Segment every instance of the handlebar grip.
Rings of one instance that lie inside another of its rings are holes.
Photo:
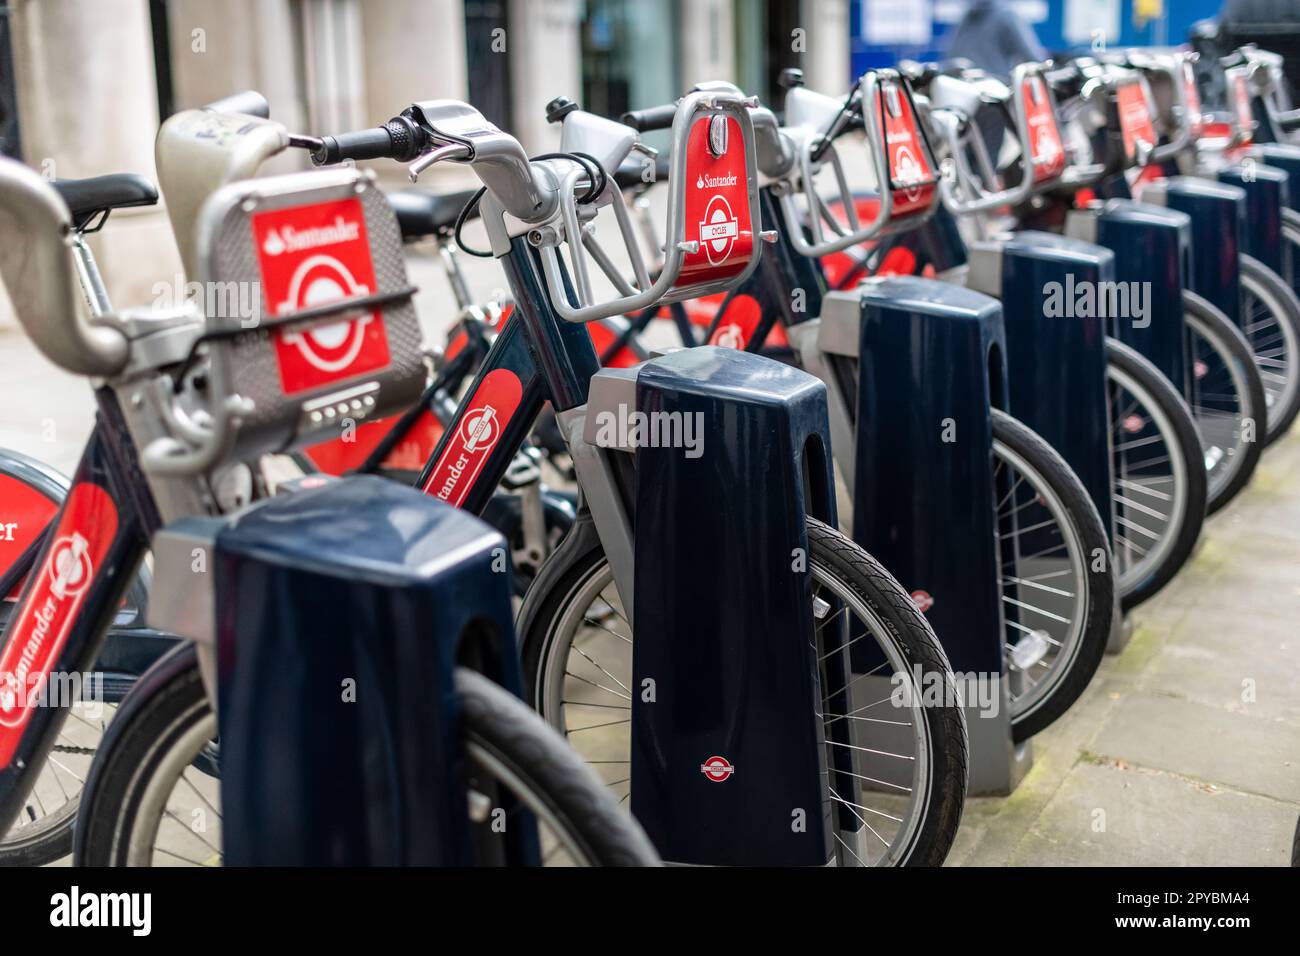
[[[248,90],[219,100],[208,104],[202,108],[210,111],[226,113],[235,113],[259,117],[265,119],[269,118],[269,104],[266,98],[258,91]]]
[[[671,128],[677,113],[677,105],[673,103],[641,110],[625,112],[619,121],[639,132],[646,132]]]
[[[423,136],[420,130],[409,120],[399,116],[381,126],[321,138],[322,145],[311,153],[312,162],[316,166],[334,164],[347,160],[361,160],[386,158],[404,161],[415,158],[423,144]]]

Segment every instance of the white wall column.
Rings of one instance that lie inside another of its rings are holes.
[[[806,86],[828,95],[843,96],[854,79],[850,75],[849,0],[803,0],[803,21],[801,25],[807,32],[807,46],[803,59]]]
[[[469,99],[466,70],[465,21],[463,0],[361,0],[365,94],[365,124],[381,124],[415,101],[435,99]],[[471,172],[453,164],[442,164],[421,177],[421,184],[436,186],[440,184],[468,186],[474,178]],[[404,172],[393,163],[374,164],[375,171],[388,183],[406,179]]]
[[[733,0],[695,0],[680,5],[680,43],[683,90],[701,81],[714,80],[736,81],[736,67],[733,10]]]
[[[19,116],[25,161],[50,178],[79,178],[110,173],[133,172],[157,181],[152,146],[159,122],[151,31],[146,0],[18,0],[13,5],[12,31]],[[171,280],[179,271],[179,260],[166,218],[160,207],[116,211],[92,243],[110,294],[119,308],[152,302],[151,287],[156,280]]]
[[[194,108],[244,90],[255,90],[267,97],[273,117],[295,131],[306,130],[306,108],[291,0],[168,0],[168,21],[175,109]]]
[[[506,54],[512,58],[513,134],[520,139],[530,153],[552,150],[559,146],[559,128],[546,123],[544,105],[559,94],[581,100],[580,0],[509,0],[509,22]]]

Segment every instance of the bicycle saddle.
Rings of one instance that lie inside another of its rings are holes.
[[[669,179],[670,164],[668,156],[662,152],[653,160],[654,178],[647,181],[644,176],[647,158],[642,156],[631,157],[619,166],[615,174],[615,181],[621,190],[627,190],[654,183],[665,182]]]
[[[69,208],[74,227],[80,231],[97,215],[119,208],[156,205],[159,197],[158,188],[145,177],[132,173],[121,173],[78,179],[53,180],[51,184]]]
[[[461,211],[477,190],[458,191],[453,193],[439,194],[417,189],[407,189],[386,194],[387,198],[396,214],[403,241],[410,242],[433,235],[450,236]],[[471,212],[468,219],[478,218],[478,206]]]

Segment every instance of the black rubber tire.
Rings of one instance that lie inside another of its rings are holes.
[[[659,861],[654,849],[637,823],[620,808],[593,771],[539,715],[510,693],[481,674],[459,667],[455,675],[457,692],[461,695],[467,743],[483,748],[510,770],[511,774],[545,804],[550,815],[574,839],[580,842],[587,859],[601,866],[655,866]]]
[[[48,826],[37,833],[0,844],[0,867],[34,867],[47,865],[68,855],[72,851],[73,831],[79,807],[79,801],[71,801],[58,809],[50,820]]]
[[[74,865],[99,866],[125,866],[125,847],[117,844],[124,822],[135,817],[141,782],[151,776],[167,748],[182,734],[210,712],[199,670],[195,645],[186,642],[164,655],[143,675],[118,710],[105,735],[82,791],[81,808],[73,836]]]
[[[1012,716],[1013,740],[1020,742],[1043,730],[1066,712],[1084,691],[1100,665],[1110,636],[1116,604],[1114,564],[1104,526],[1095,505],[1083,484],[1061,456],[1040,436],[1015,418],[995,408],[992,415],[993,438],[1016,452],[1038,471],[1071,517],[1086,565],[1088,601],[1084,628],[1074,657],[1053,692],[1028,713]],[[1106,558],[1098,571],[1091,558],[1099,548]]]
[[[889,626],[909,662],[924,674],[939,672],[950,675],[951,669],[939,641],[907,592],[875,559],[846,536],[810,516],[806,521],[811,561],[840,579]],[[933,757],[935,785],[929,795],[922,822],[904,855],[902,866],[940,866],[950,850],[960,822],[968,779],[968,747],[965,720],[960,707],[945,704],[925,707]],[[568,598],[606,559],[595,535],[578,536],[587,546],[559,551],[554,559],[567,561],[562,571],[534,591],[521,614],[520,622],[526,693],[531,693],[540,711],[543,706],[543,662]]]
[[[1215,342],[1217,352],[1222,356],[1228,356],[1237,368],[1239,375],[1247,382],[1247,393],[1240,398],[1243,406],[1243,419],[1250,418],[1257,424],[1268,421],[1265,389],[1248,341],[1242,332],[1221,310],[1200,296],[1185,290],[1183,296],[1185,315],[1198,326],[1197,334]],[[1244,459],[1231,481],[1220,487],[1208,492],[1206,516],[1213,514],[1230,502],[1249,482],[1258,464],[1266,442],[1257,440],[1245,446],[1243,453]]]
[[[553,730],[519,700],[481,675],[458,667],[454,680],[462,700],[467,746],[479,746],[511,771],[517,781],[540,800],[593,862],[612,866],[654,865],[658,859],[642,831],[620,809],[591,771]],[[210,714],[193,644],[185,644],[161,659],[143,678],[114,719],[85,787],[81,813],[75,833],[75,865],[120,866],[127,864],[126,845],[144,787],[171,743]]]
[[[1119,596],[1121,610],[1127,612],[1155,595],[1171,580],[1191,556],[1202,528],[1207,511],[1208,480],[1201,443],[1190,409],[1173,385],[1152,363],[1133,349],[1111,338],[1107,338],[1107,363],[1122,371],[1142,387],[1160,407],[1161,413],[1173,427],[1175,447],[1170,449],[1171,454],[1180,454],[1186,467],[1187,481],[1184,510],[1173,544],[1163,562],[1151,570],[1143,580]]]
[[[1285,322],[1291,333],[1291,342],[1297,353],[1290,356],[1292,376],[1300,376],[1300,302],[1291,286],[1280,276],[1270,268],[1252,257],[1243,254],[1239,257],[1242,281],[1257,283],[1262,293],[1275,299],[1273,312],[1280,324]],[[1293,390],[1288,401],[1270,417],[1267,423],[1267,433],[1262,444],[1266,446],[1288,431],[1300,410],[1300,385]]]
[[[73,831],[79,813],[80,797],[80,793],[43,821],[40,829],[24,834],[18,839],[7,839],[0,843],[0,867],[31,867],[48,865],[68,856],[73,851]],[[117,675],[105,683],[105,704],[118,704],[134,683],[134,678],[129,675]]]

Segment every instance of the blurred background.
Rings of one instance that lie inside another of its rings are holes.
[[[561,93],[576,98],[584,108],[609,115],[670,101],[700,79],[727,79],[779,106],[775,78],[784,67],[802,67],[810,87],[838,95],[864,70],[907,58],[936,58],[971,5],[967,0],[0,0],[0,152],[22,159],[52,179],[131,171],[154,177],[153,138],[161,118],[243,89],[256,89],[268,96],[274,116],[291,130],[321,134],[380,123],[416,99],[469,99],[490,120],[516,134],[532,152],[555,148],[554,131],[544,120],[544,103]],[[1181,43],[1193,21],[1218,14],[1220,0],[1006,0],[1049,53],[1100,45]],[[93,244],[115,303],[147,303],[154,280],[180,271],[162,208],[117,212]],[[451,167],[431,176],[433,188],[463,186],[464,171]],[[378,164],[375,171],[396,182],[402,172],[392,164]],[[0,303],[0,327],[13,326],[6,304]]]

